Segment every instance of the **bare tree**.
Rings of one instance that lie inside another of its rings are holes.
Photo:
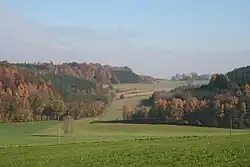
[[[189,101],[190,99],[190,95],[191,97],[190,93],[190,89],[193,85],[195,80],[195,75],[192,75],[192,73],[188,75],[184,75],[183,77],[183,81],[184,79],[187,84],[186,95],[186,100]]]
[[[192,85],[193,86],[195,80],[195,76],[191,74],[187,75],[185,75],[183,79],[186,81],[188,87],[189,89]]]
[[[66,113],[63,117],[63,127],[64,133],[66,136],[70,135],[68,134],[73,132],[73,119],[71,115],[67,114]]]

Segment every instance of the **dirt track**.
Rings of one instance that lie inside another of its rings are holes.
[[[119,93],[116,94],[116,99],[119,100],[121,95],[124,95],[125,100],[126,98],[130,98],[140,96],[148,96],[152,95],[154,91],[160,91],[164,89],[155,89],[153,90],[133,90],[125,92]],[[172,89],[170,88],[167,88],[163,90],[167,91],[169,91]]]

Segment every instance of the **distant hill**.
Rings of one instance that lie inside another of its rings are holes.
[[[114,67],[109,67],[111,68],[106,68],[108,69],[115,75],[118,80],[117,81],[113,81],[113,83],[151,83],[156,81],[156,79],[152,77],[143,75],[138,75],[133,72],[132,69],[131,69],[127,67],[118,67],[120,68]]]
[[[58,64],[60,65],[55,65],[51,62],[49,63],[44,63],[28,64],[24,63],[14,64],[26,71],[33,72],[41,75],[54,74],[62,74],[69,75],[74,77],[83,79],[87,80],[101,84],[106,84],[129,83],[151,83],[155,81],[156,81],[156,79],[152,77],[148,76],[144,76],[135,74],[130,68],[126,66],[124,67],[114,67],[107,65],[103,65],[96,63],[75,63],[77,62]]]
[[[246,66],[246,67],[237,68],[227,73],[228,78],[232,81],[236,82],[239,86],[242,86],[246,84],[250,83],[250,66]]]

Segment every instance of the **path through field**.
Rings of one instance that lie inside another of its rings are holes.
[[[133,107],[135,107],[138,103],[139,105],[140,100],[145,99],[150,97],[148,96],[137,96],[139,97],[127,98],[129,99],[115,100],[113,101],[110,107],[108,107],[105,113],[98,118],[98,120],[102,121],[117,120],[122,120],[122,107],[125,103],[129,104]]]

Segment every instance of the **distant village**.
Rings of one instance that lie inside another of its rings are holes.
[[[176,75],[171,78],[171,80],[176,81],[180,81],[185,80],[188,76],[192,78],[194,80],[210,80],[211,76],[210,74],[202,74],[200,75],[195,72],[193,72],[187,75],[188,74],[181,74],[177,73]]]

